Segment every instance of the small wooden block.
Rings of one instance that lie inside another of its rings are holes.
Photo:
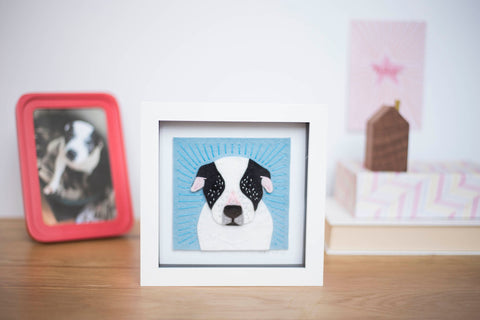
[[[373,171],[388,171],[405,172],[407,168],[408,148],[409,124],[401,115],[395,107],[387,106],[382,106],[367,122],[365,163],[365,167]]]

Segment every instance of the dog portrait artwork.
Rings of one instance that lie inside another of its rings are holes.
[[[202,250],[236,250],[240,248],[244,250],[269,250],[273,228],[273,221],[268,208],[262,200],[263,190],[269,193],[273,192],[273,187],[269,171],[251,159],[240,157],[224,157],[200,167],[191,189],[192,193],[202,189],[206,202],[202,209],[197,226],[198,239]]]
[[[35,134],[37,157],[37,162],[41,191],[43,217],[46,224],[67,223],[88,223],[114,219],[116,212],[106,140],[94,123],[101,124],[105,121],[99,121],[96,111],[86,110],[82,112],[50,110],[38,113],[35,118]]]
[[[174,181],[175,188],[174,202],[174,247],[179,250],[222,251],[265,251],[277,249],[288,249],[288,192],[290,148],[288,139],[220,138],[176,138],[174,143],[175,175],[178,179]]]

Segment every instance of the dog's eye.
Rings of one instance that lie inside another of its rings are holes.
[[[240,182],[240,188],[243,194],[247,196],[252,202],[256,211],[258,204],[263,196],[263,191],[260,177],[263,176],[270,177],[269,171],[262,167],[254,161],[250,159],[247,169]]]
[[[203,190],[204,190],[204,194],[206,198],[208,205],[209,205],[211,209],[215,203],[223,192],[225,188],[225,182],[222,176],[218,173],[216,176],[206,180],[206,183]]]
[[[73,134],[73,129],[71,125],[70,124],[66,124],[64,130],[65,128],[65,138],[68,142],[71,138],[72,140]]]
[[[71,140],[73,138],[73,134],[71,132],[67,132],[65,135],[65,138],[67,142]]]
[[[91,138],[86,140],[86,144],[88,149],[88,152],[91,153],[95,147],[95,142]]]

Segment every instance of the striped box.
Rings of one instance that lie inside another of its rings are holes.
[[[480,166],[471,162],[415,163],[410,163],[407,172],[374,172],[364,168],[360,161],[342,161],[337,164],[335,188],[335,198],[355,217],[379,219],[399,219],[403,220],[418,219],[437,219],[480,220]]]

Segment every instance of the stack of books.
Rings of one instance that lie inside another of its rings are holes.
[[[408,172],[399,173],[387,172],[373,172],[366,169],[358,162],[340,162],[337,167],[337,174],[335,188],[335,199],[328,199],[326,211],[326,253],[331,254],[480,254],[480,165],[463,162],[427,164],[423,163],[410,164]]]

